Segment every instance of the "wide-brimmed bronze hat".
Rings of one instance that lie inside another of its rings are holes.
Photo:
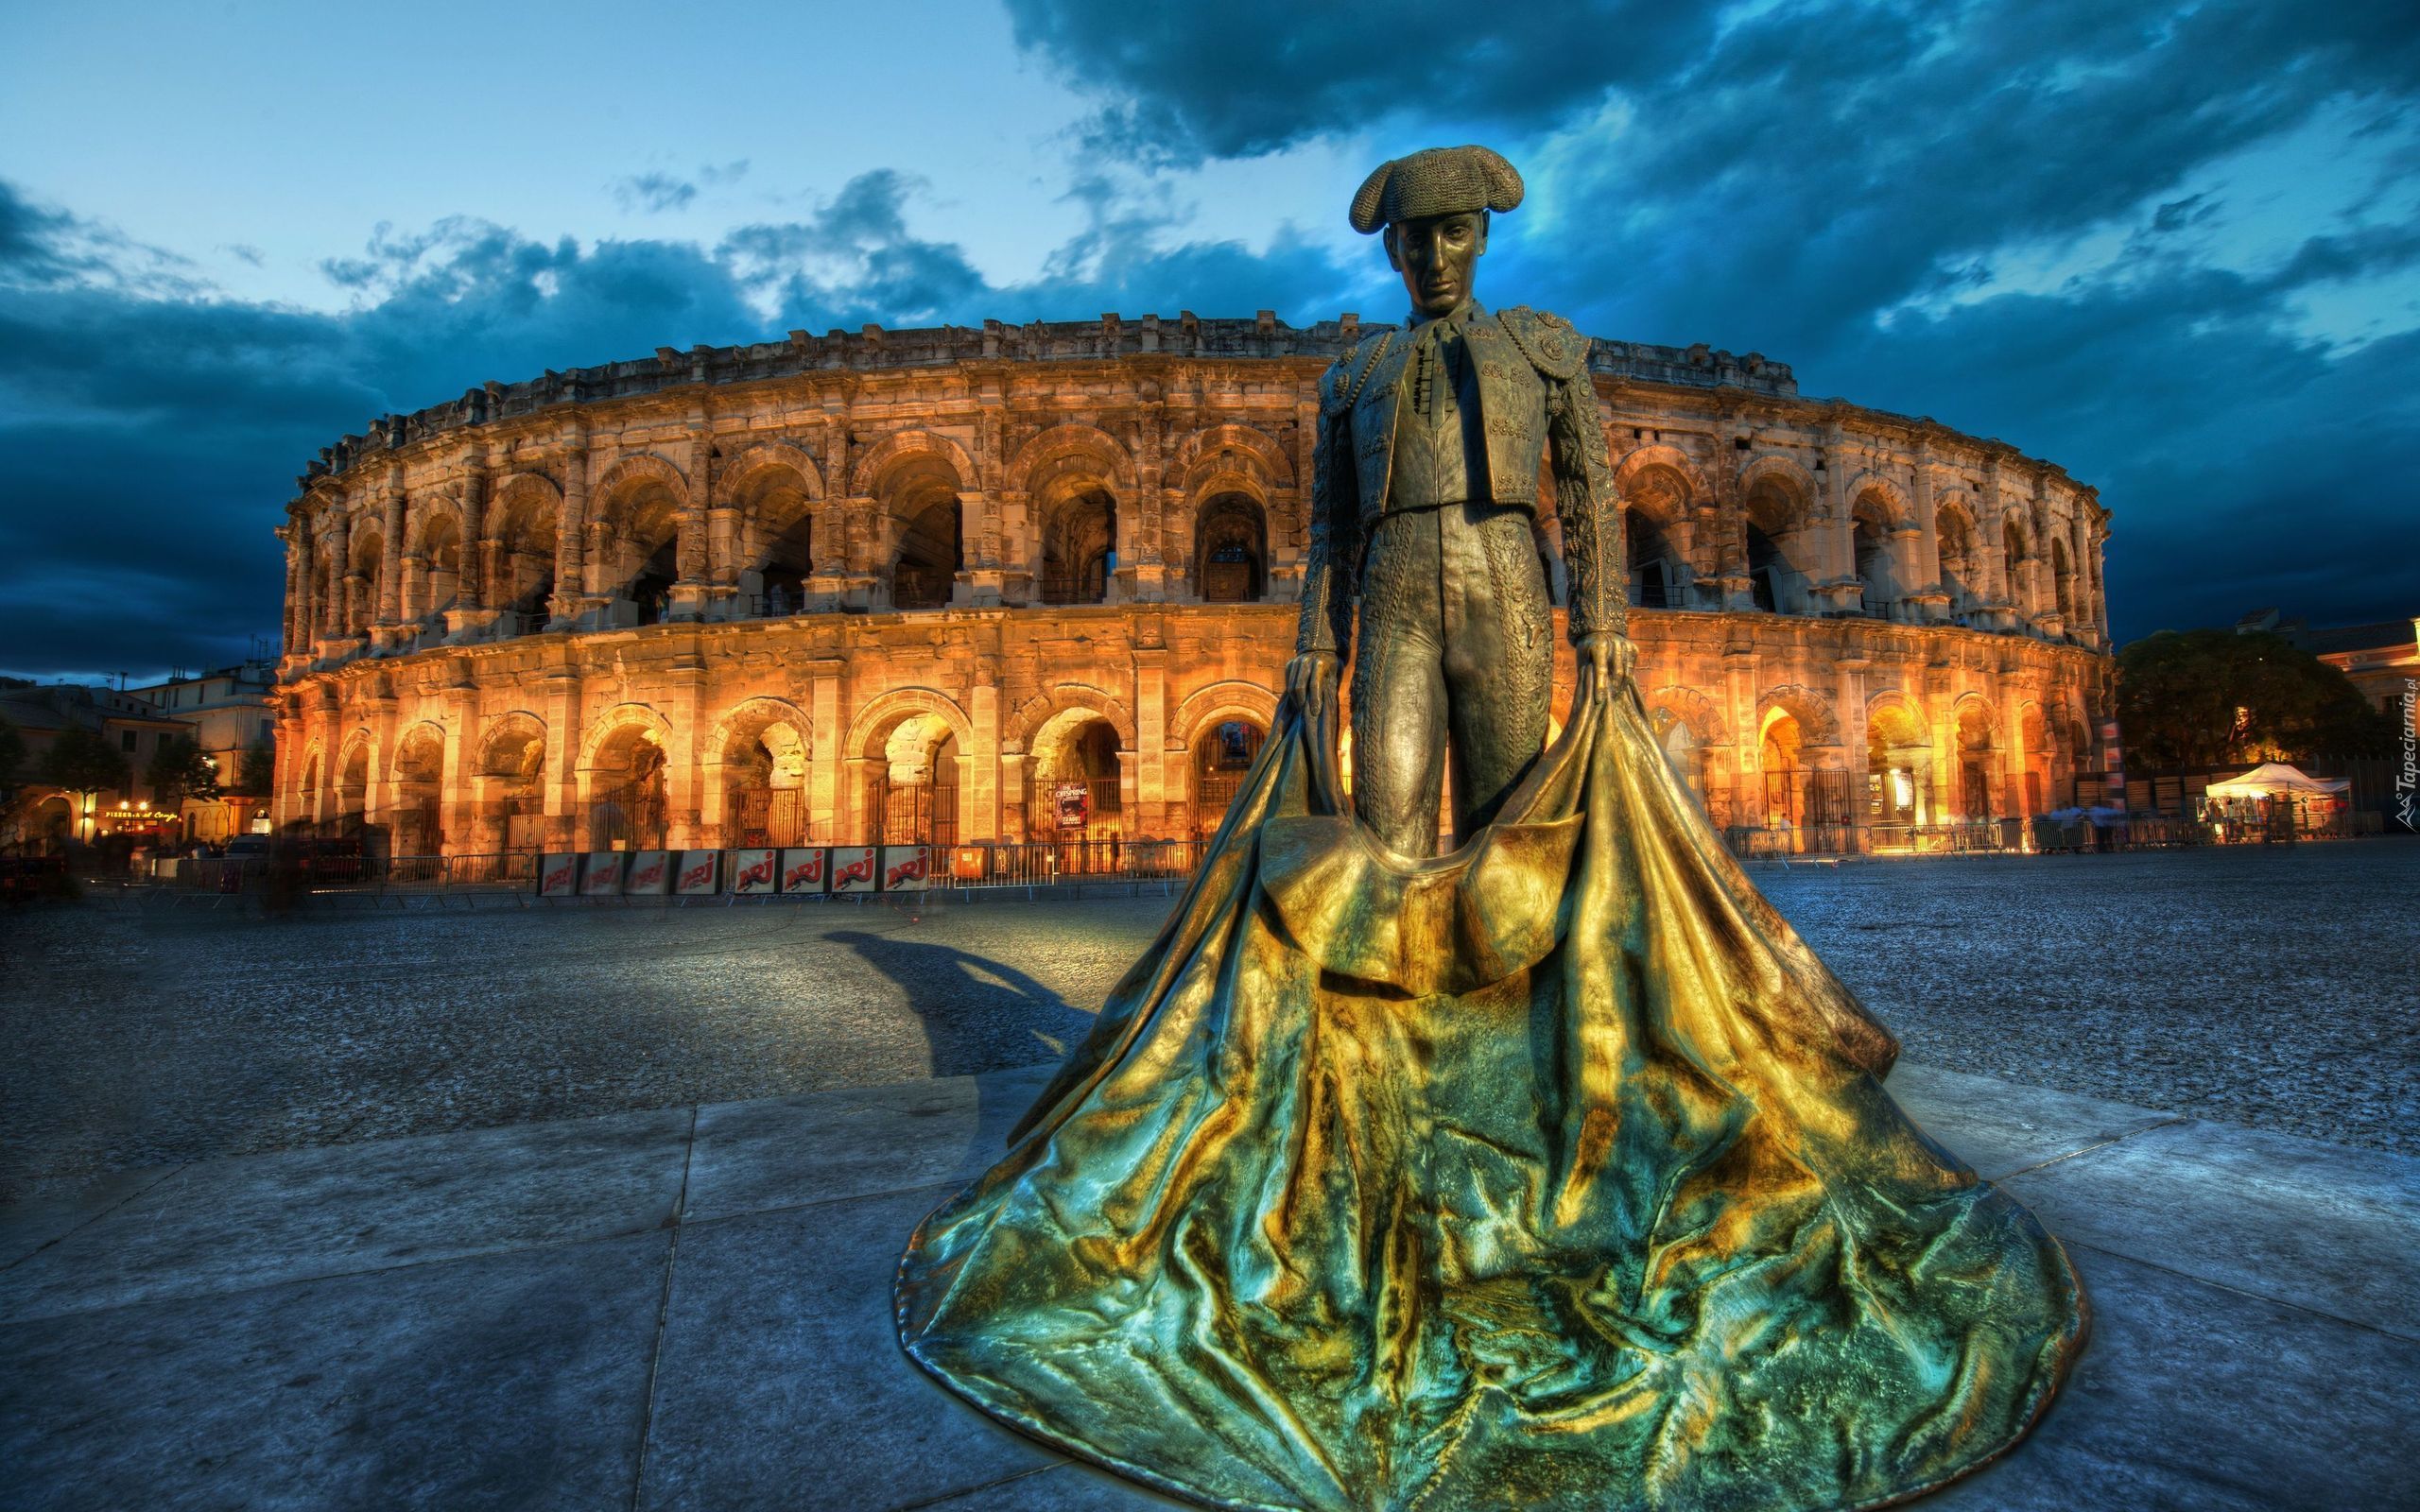
[[[1509,212],[1518,206],[1525,193],[1521,176],[1499,153],[1478,145],[1426,149],[1384,163],[1367,178],[1352,200],[1350,218],[1355,230],[1366,234],[1403,220],[1482,211]]]

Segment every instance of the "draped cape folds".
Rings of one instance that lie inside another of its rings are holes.
[[[1586,667],[1573,719],[1485,830],[1451,855],[1414,864],[1379,849],[1339,799],[1333,728],[1286,708],[1181,903],[1016,1131],[1005,1159],[925,1220],[901,1262],[894,1293],[902,1345],[918,1364],[975,1406],[1063,1451],[1186,1499],[1228,1508],[1867,1508],[1912,1497],[1977,1467],[2024,1435],[2082,1349],[2086,1307],[2066,1255],[2029,1212],[1921,1132],[1882,1088],[1897,1045],[1745,878],[1665,761],[1634,687],[1595,697]]]

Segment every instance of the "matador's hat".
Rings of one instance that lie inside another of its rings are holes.
[[[1482,211],[1509,212],[1520,204],[1525,188],[1519,173],[1497,152],[1477,146],[1427,149],[1383,163],[1364,181],[1351,202],[1350,220],[1356,232],[1373,233],[1384,226],[1408,219]]]

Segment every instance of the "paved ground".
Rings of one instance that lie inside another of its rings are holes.
[[[977,1073],[1058,1057],[1160,922],[1167,898],[896,909],[839,904],[318,916],[280,921],[57,908],[0,917],[0,1201],[116,1170],[239,1154]],[[1755,879],[1831,964],[1904,1038],[1910,1060],[2352,1144],[2419,1154],[2420,840],[2299,848],[1757,868]]]
[[[0,1503],[49,1509],[842,1509],[848,1512],[1109,1512],[1165,1504],[994,1427],[913,1370],[892,1340],[888,1289],[897,1252],[918,1218],[997,1153],[1001,1132],[1039,1087],[1031,1071],[304,1149],[133,1172],[0,1214]],[[2226,1512],[2409,1508],[2420,1442],[2420,1159],[2325,1144],[1907,1065],[1892,1090],[1927,1129],[2034,1209],[2071,1247],[2095,1306],[2095,1335],[2076,1375],[2031,1441],[1922,1505],[1926,1512]]]

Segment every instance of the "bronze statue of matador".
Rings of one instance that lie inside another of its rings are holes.
[[[1523,180],[1504,158],[1481,146],[1428,149],[1381,165],[1364,183],[1351,205],[1352,225],[1364,233],[1379,231],[1413,303],[1405,328],[1367,335],[1324,373],[1298,659],[1288,669],[1288,688],[1314,713],[1334,688],[1353,642],[1356,599],[1362,627],[1352,697],[1354,799],[1358,816],[1390,849],[1417,858],[1431,855],[1450,736],[1456,844],[1484,825],[1546,741],[1552,666],[1550,599],[1537,541],[1541,457],[1550,455],[1569,581],[1569,635],[1610,689],[1630,671],[1620,523],[1596,397],[1587,374],[1588,339],[1559,317],[1520,306],[1493,314],[1472,298],[1474,264],[1486,248],[1489,213],[1512,211],[1523,198]]]

